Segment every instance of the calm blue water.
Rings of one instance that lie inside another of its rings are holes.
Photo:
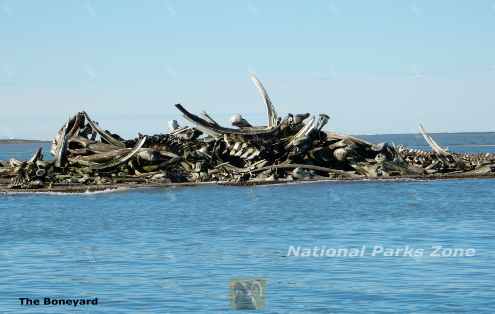
[[[255,187],[202,187],[157,189],[86,195],[0,195],[0,313],[231,313],[229,302],[229,280],[239,277],[259,277],[267,280],[265,313],[371,313],[375,312],[406,313],[494,313],[495,306],[495,180],[451,180],[431,182],[347,182]],[[389,248],[412,247],[431,252],[431,247],[438,244],[446,248],[475,248],[476,254],[471,257],[394,256],[332,257],[302,257],[286,256],[290,245],[304,247],[323,246],[335,248],[351,248],[381,246]],[[98,297],[99,305],[91,307],[19,306],[18,297],[58,297]]]
[[[39,147],[42,147],[45,160],[46,159],[51,159],[50,150],[51,143],[39,143],[37,144],[0,144],[0,160],[8,160],[14,158],[20,160],[27,160],[36,152]]]

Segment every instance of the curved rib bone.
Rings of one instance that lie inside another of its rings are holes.
[[[426,131],[422,125],[423,124],[419,124],[419,129],[426,141],[432,149],[432,151],[436,154],[440,156],[449,156],[451,155],[447,150],[443,148],[439,145],[436,142]]]
[[[68,144],[68,135],[69,129],[68,131],[69,122],[67,122],[64,127],[59,134],[57,138],[55,150],[55,154],[54,158],[56,167],[62,167],[65,163],[66,159],[66,155]]]
[[[41,146],[29,160],[28,163],[34,163],[39,160],[42,160],[43,157],[42,148]]]
[[[95,131],[104,139],[109,143],[118,147],[125,148],[125,144],[118,140],[113,137],[102,129],[95,123],[90,118],[87,113],[83,111],[83,114],[93,130]]]
[[[80,126],[85,124],[85,118],[83,114],[79,112],[71,119],[72,125],[72,127],[68,133],[68,135],[69,139],[79,134]]]
[[[292,137],[292,140],[284,147],[287,149],[293,145],[301,138],[308,136],[313,130],[320,131],[327,123],[329,119],[329,116],[325,114],[319,114],[318,119],[314,116],[311,117],[307,124]]]
[[[321,131],[321,129],[329,122],[327,121],[331,118],[328,115],[324,114],[319,114],[319,118],[315,126],[315,128],[317,131]]]
[[[312,116],[303,128],[302,128],[293,136],[291,141],[285,146],[285,149],[288,149],[290,147],[300,138],[307,136],[313,128],[315,124],[316,118],[313,116]]]
[[[96,170],[101,170],[110,168],[118,166],[132,158],[136,153],[138,153],[144,144],[147,138],[145,135],[128,154],[118,159],[105,164],[91,166],[91,169]]]
[[[268,120],[268,127],[273,127],[277,125],[277,123],[278,117],[275,109],[270,99],[266,90],[263,85],[257,78],[254,74],[251,74],[251,78],[262,98],[267,108]]]
[[[203,110],[202,115],[205,119],[206,120],[218,126],[220,125],[205,111],[204,112]]]
[[[189,112],[180,104],[176,104],[175,107],[184,114],[184,118],[194,124],[196,128],[214,137],[220,137],[225,134],[240,135],[271,135],[279,130],[279,126],[270,128],[250,128],[238,129],[226,128],[213,123],[193,114]]]

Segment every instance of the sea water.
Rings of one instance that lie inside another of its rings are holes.
[[[134,190],[108,193],[64,195],[0,194],[0,313],[235,313],[231,308],[229,284],[234,278],[258,278],[266,280],[264,313],[371,313],[375,312],[406,313],[494,313],[495,306],[495,179],[472,179],[468,180],[376,182],[372,181],[319,183],[252,187],[209,186]],[[19,298],[43,299],[98,298],[98,305],[76,306],[21,305]],[[19,158],[31,155],[35,146],[16,147]],[[451,254],[455,250],[474,250],[474,254]],[[422,250],[422,254],[403,254],[412,250]],[[350,256],[351,249],[364,253]],[[332,255],[335,249],[348,254]],[[478,152],[488,147],[477,147]]]

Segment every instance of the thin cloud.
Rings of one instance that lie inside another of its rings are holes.
[[[88,0],[84,3],[84,7],[89,16],[94,17],[96,17],[96,11],[94,6],[92,2]]]
[[[9,16],[9,17],[13,15],[13,13],[12,9],[9,4],[5,1],[3,2],[2,2],[0,6],[1,10],[2,11],[4,15]]]

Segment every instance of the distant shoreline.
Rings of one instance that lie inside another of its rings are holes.
[[[453,139],[454,143],[442,142],[443,145],[449,147],[471,147],[475,146],[482,147],[495,147],[495,143],[491,143],[495,138],[495,132],[491,131],[486,132],[445,132],[431,133],[430,135],[436,137],[440,137],[440,141],[442,140],[441,136],[472,136],[483,135],[484,137],[481,142],[485,142],[477,144],[478,140],[466,139],[468,143],[460,143]],[[421,134],[417,133],[389,133],[387,134],[368,134],[352,135],[352,136],[373,142],[383,142],[385,141],[394,143],[397,137],[406,136],[413,136],[418,138],[422,138]],[[48,140],[18,139],[0,139],[0,144],[48,144],[52,141]],[[415,146],[429,146],[425,143],[421,143],[408,143],[408,145]],[[491,138],[487,138],[488,135]]]
[[[477,135],[486,134],[495,135],[495,131],[485,131],[487,132],[479,131],[467,131],[465,132],[432,132],[428,134],[433,135]],[[371,134],[366,134],[352,135],[357,137],[360,136],[391,136],[416,135],[421,136],[421,134],[419,133],[386,133],[382,134],[380,133],[376,134],[375,133]]]
[[[35,140],[17,139],[0,139],[0,144],[28,144],[45,143],[49,143],[50,141],[39,140]]]
[[[7,144],[49,144],[50,142],[51,141],[37,140],[25,140],[21,139],[5,140],[1,140],[0,138],[0,145]],[[448,144],[447,147],[495,147],[495,144]],[[427,146],[429,145],[426,144],[422,145],[411,145],[416,147],[420,146],[429,147]]]

